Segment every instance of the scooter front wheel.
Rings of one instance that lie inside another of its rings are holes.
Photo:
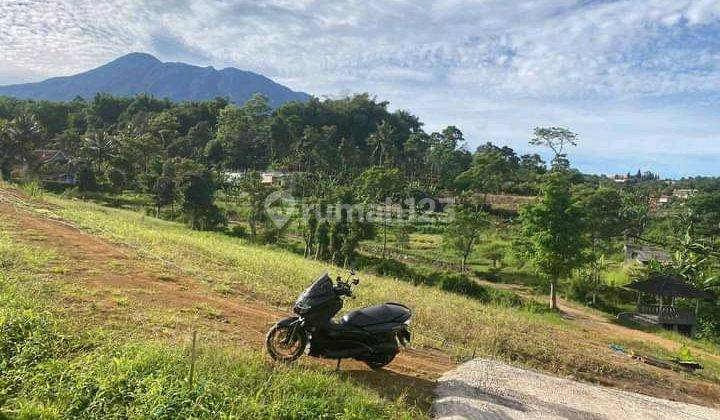
[[[269,331],[266,337],[266,347],[269,354],[274,360],[284,362],[292,362],[299,358],[304,352],[307,345],[307,337],[303,330],[295,326],[275,325]]]

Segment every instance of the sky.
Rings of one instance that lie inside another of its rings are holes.
[[[0,0],[0,84],[39,81],[51,76],[67,75],[93,68],[129,52],[149,52],[164,61],[180,61],[204,66],[235,67],[260,73],[292,88],[325,98],[367,92],[390,102],[390,109],[406,109],[419,116],[429,132],[451,124],[465,132],[470,150],[487,141],[510,146],[522,153],[541,151],[527,143],[535,126],[564,126],[579,134],[580,144],[569,152],[572,163],[585,172],[610,174],[650,170],[668,177],[720,174],[720,0],[587,0],[501,1],[349,0]]]

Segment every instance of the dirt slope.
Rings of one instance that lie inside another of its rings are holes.
[[[225,297],[213,292],[205,283],[149,261],[143,260],[130,248],[112,243],[82,231],[63,221],[50,219],[37,212],[30,211],[21,205],[28,199],[14,191],[0,189],[0,228],[8,226],[16,240],[52,249],[63,261],[63,271],[55,274],[63,281],[89,290],[91,298],[69,303],[69,309],[83,322],[101,322],[121,328],[129,323],[137,322],[141,323],[158,314],[195,314],[190,321],[183,321],[180,315],[168,326],[138,325],[139,331],[151,335],[160,334],[185,338],[192,328],[204,330],[213,337],[259,350],[263,348],[264,336],[274,321],[288,314],[245,295]],[[392,398],[402,395],[428,408],[431,400],[434,383],[441,374],[455,367],[455,362],[443,354],[411,349],[402,352],[384,372],[371,372],[364,364],[352,361],[343,361],[342,368],[345,375],[376,388],[382,394]],[[138,310],[147,315],[140,317]],[[321,361],[333,365],[334,361]]]
[[[229,296],[219,295],[200,279],[185,275],[173,267],[144,259],[131,248],[110,242],[82,231],[67,222],[48,217],[49,211],[28,208],[29,199],[16,191],[0,187],[0,228],[10,228],[16,240],[32,243],[55,251],[64,261],[62,271],[53,274],[53,278],[89,291],[62,303],[81,322],[108,325],[122,331],[136,325],[134,332],[151,337],[160,337],[185,343],[191,329],[199,329],[204,338],[261,349],[265,333],[273,322],[288,313],[253,298],[246,290]],[[380,373],[369,371],[364,364],[348,361],[343,362],[343,374],[372,387],[389,398],[403,396],[425,408],[429,408],[436,379],[456,365],[446,354],[425,350],[404,351],[387,370]],[[679,345],[671,340],[611,323],[603,314],[562,301],[561,307],[566,317],[587,331],[588,341],[583,344],[607,352],[607,341],[613,337],[621,337],[652,342],[674,350]],[[718,385],[686,377],[679,373],[657,369],[665,381],[683,383],[683,388],[675,393],[668,393],[667,387],[643,388],[643,392],[660,397],[710,405],[717,404]],[[629,378],[600,382],[606,385],[638,391]],[[490,284],[494,287],[511,288],[521,294],[529,293],[522,286]],[[617,357],[619,363],[639,363],[626,358]],[[308,363],[318,363],[316,359],[305,358]],[[334,361],[322,362],[334,366]],[[719,355],[702,355],[715,358]]]

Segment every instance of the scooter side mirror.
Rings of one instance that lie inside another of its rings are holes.
[[[360,280],[356,278],[356,280],[355,278],[352,282],[353,285],[358,285],[360,282]]]

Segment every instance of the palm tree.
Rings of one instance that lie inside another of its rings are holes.
[[[373,146],[373,157],[379,157],[379,165],[382,166],[390,159],[390,151],[392,150],[395,130],[387,120],[383,120],[380,124],[377,125],[377,129],[368,139],[369,145]]]
[[[116,156],[118,145],[115,137],[107,134],[106,132],[94,132],[83,139],[83,143],[80,150],[82,155],[88,159],[90,163],[95,165],[97,173],[101,173],[103,165]]]
[[[42,128],[36,117],[32,114],[28,113],[24,113],[19,115],[10,122],[4,122],[0,127],[0,150],[2,153],[0,156],[0,165],[3,177],[9,177],[12,166],[19,165],[29,168],[35,157],[34,151],[40,144],[43,132]]]

